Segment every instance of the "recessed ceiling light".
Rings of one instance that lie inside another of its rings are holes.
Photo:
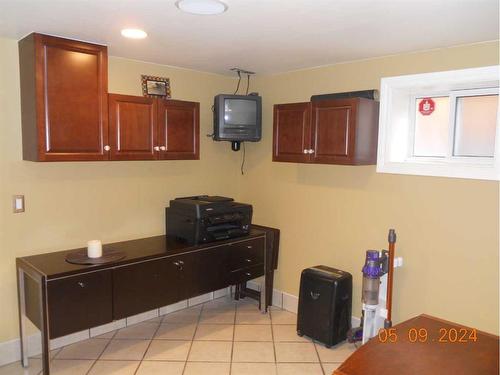
[[[136,39],[143,39],[147,37],[147,33],[144,31],[140,29],[126,28],[128,29],[125,29],[121,30],[121,35],[127,38]]]
[[[226,4],[221,1],[217,0],[179,0],[174,4],[181,10],[188,13],[200,15],[213,15],[220,14],[226,11],[228,7]]]

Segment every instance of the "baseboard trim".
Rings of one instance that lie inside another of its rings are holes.
[[[214,299],[223,297],[231,293],[231,288],[225,288],[193,298],[136,315],[100,326],[51,340],[50,345],[51,349],[55,349],[94,337],[122,328],[155,318],[173,312],[188,308]],[[0,343],[0,366],[19,361],[21,359],[19,338]],[[298,297],[273,288],[273,306],[295,313],[298,313]],[[41,354],[41,337],[39,333],[28,336],[29,357]],[[247,283],[247,287],[260,292],[260,282],[253,280]],[[360,317],[351,316],[352,327],[356,327],[360,325]]]
[[[292,312],[296,314],[298,313],[298,296],[297,296],[283,292],[277,289],[273,289],[273,296],[272,305],[283,309],[284,310]],[[256,291],[260,291],[260,281],[252,280],[247,283],[247,287]],[[356,316],[351,316],[351,323],[352,327],[360,327],[360,318]]]

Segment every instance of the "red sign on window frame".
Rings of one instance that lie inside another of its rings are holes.
[[[427,116],[433,113],[435,109],[435,103],[432,98],[422,98],[420,102],[419,101],[418,109],[421,114],[425,116]]]

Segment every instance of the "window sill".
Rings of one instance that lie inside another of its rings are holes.
[[[487,164],[483,163],[449,163],[434,161],[418,162],[413,160],[402,162],[391,162],[379,163],[377,166],[377,172],[382,173],[399,174],[456,178],[488,180],[500,180],[500,170],[499,166],[492,162]]]

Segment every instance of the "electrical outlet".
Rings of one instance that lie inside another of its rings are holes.
[[[13,212],[16,213],[21,213],[25,211],[25,200],[24,195],[14,195],[13,198]]]

